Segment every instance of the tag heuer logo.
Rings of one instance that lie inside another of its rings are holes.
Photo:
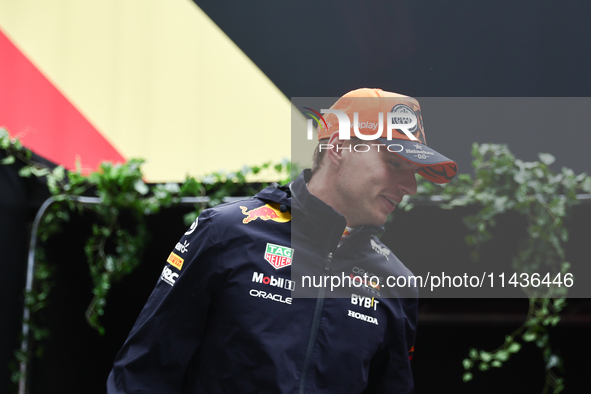
[[[277,269],[283,268],[291,265],[292,261],[293,253],[293,249],[283,246],[267,243],[264,259]]]

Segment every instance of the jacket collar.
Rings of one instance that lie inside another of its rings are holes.
[[[319,218],[319,220],[325,220],[331,222],[342,221],[346,224],[345,218],[331,207],[315,196],[308,191],[307,184],[310,180],[312,175],[310,170],[306,168],[289,186],[292,193],[292,198],[303,213],[309,215]]]
[[[287,186],[280,186],[276,183],[272,184],[255,195],[256,198],[267,201],[281,204],[291,207],[291,194]]]
[[[306,184],[310,181],[312,174],[310,169],[306,169],[293,181],[284,186],[273,184],[257,194],[256,197],[260,199],[285,205],[291,209],[292,213],[292,224],[302,228],[309,236],[316,237],[316,239],[325,241],[329,239],[332,251],[332,245],[336,248],[346,226],[346,218],[321,200],[309,192]],[[356,236],[363,234],[375,234],[383,232],[384,228],[380,226],[363,226],[355,232]]]

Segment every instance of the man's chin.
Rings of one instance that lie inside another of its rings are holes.
[[[387,216],[383,217],[379,217],[373,218],[370,220],[365,221],[362,223],[358,225],[360,226],[384,226],[387,221]]]

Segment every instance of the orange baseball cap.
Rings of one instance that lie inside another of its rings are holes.
[[[381,125],[382,133],[377,137],[377,141],[387,146],[389,151],[393,152],[404,159],[422,167],[418,173],[425,178],[433,182],[441,184],[451,181],[457,173],[457,163],[427,146],[420,106],[417,100],[411,97],[378,89],[362,88],[347,93],[339,99],[329,109],[345,112],[351,121],[350,128],[350,136],[355,137],[356,132],[364,136],[370,136],[375,140]],[[335,132],[339,132],[339,119],[336,113],[326,113],[322,116],[326,122],[319,122],[318,129],[318,140],[330,138]],[[402,127],[390,131],[392,139],[388,139],[388,122]],[[408,123],[406,128],[401,126]]]

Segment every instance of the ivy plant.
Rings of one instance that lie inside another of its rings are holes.
[[[438,195],[443,199],[442,209],[451,209],[458,206],[474,205],[480,208],[477,213],[463,219],[470,233],[466,237],[467,244],[473,246],[472,258],[476,260],[480,257],[478,247],[492,238],[491,229],[495,227],[498,216],[509,211],[516,212],[527,219],[527,238],[523,239],[518,253],[513,257],[512,266],[517,274],[527,274],[529,278],[549,279],[543,287],[533,282],[522,288],[529,300],[529,309],[522,325],[504,339],[501,345],[493,351],[470,349],[468,357],[463,360],[464,373],[463,379],[466,383],[474,378],[474,367],[482,371],[499,367],[521,349],[523,343],[534,343],[541,351],[545,364],[546,377],[543,392],[559,393],[564,387],[564,380],[556,373],[562,369],[562,360],[550,345],[548,327],[556,325],[560,320],[560,312],[566,304],[568,287],[564,285],[564,278],[573,279],[569,271],[570,263],[565,260],[564,244],[568,239],[568,232],[564,225],[564,220],[578,202],[577,193],[591,193],[591,178],[584,173],[577,175],[570,169],[562,168],[560,172],[553,171],[549,166],[556,160],[552,155],[545,153],[538,154],[539,160],[534,162],[525,162],[514,157],[505,144],[474,144],[472,148],[474,178],[468,174],[461,174],[445,186],[436,185],[429,182],[420,182],[416,198],[423,198]],[[409,198],[405,210],[413,209],[413,200]]]
[[[145,220],[146,216],[154,214],[165,208],[178,204],[181,198],[187,196],[209,196],[208,203],[195,205],[195,212],[186,215],[185,222],[192,223],[203,208],[221,203],[223,198],[240,192],[244,195],[253,194],[256,190],[248,181],[250,176],[259,174],[263,170],[271,170],[287,182],[292,167],[287,160],[277,164],[267,163],[260,166],[246,167],[235,173],[215,173],[205,176],[201,181],[189,176],[182,184],[173,183],[150,185],[145,183],[141,171],[142,159],[132,159],[123,164],[102,163],[96,172],[83,176],[79,168],[75,171],[67,171],[61,166],[51,168],[31,160],[31,152],[22,146],[19,140],[11,138],[6,130],[0,128],[0,148],[7,154],[0,164],[14,164],[17,160],[23,164],[18,173],[24,177],[37,176],[45,179],[53,200],[43,217],[38,230],[40,244],[36,251],[34,287],[25,294],[25,304],[31,315],[25,323],[29,326],[30,342],[40,343],[50,333],[36,317],[38,312],[46,306],[50,291],[54,284],[51,278],[54,269],[44,258],[43,245],[69,221],[72,212],[92,211],[97,218],[92,227],[92,232],[84,247],[89,271],[93,284],[93,297],[85,313],[86,321],[102,335],[105,331],[99,320],[105,311],[106,298],[112,285],[130,273],[139,265],[143,249],[148,238]],[[30,355],[18,350],[16,355],[17,361],[26,363]],[[131,217],[134,225],[122,226],[121,216]],[[87,204],[83,199],[89,196],[99,198],[99,203]],[[13,382],[21,378],[20,373],[14,373]],[[37,357],[42,352],[42,346],[37,346]]]
[[[55,203],[47,210],[39,230],[40,243],[47,242],[50,236],[61,229],[74,211],[91,210],[96,214],[97,220],[85,245],[88,268],[93,281],[93,298],[86,312],[86,319],[91,326],[103,333],[99,317],[104,314],[105,300],[111,286],[137,268],[146,237],[145,217],[178,203],[183,196],[208,196],[208,202],[194,206],[196,210],[184,218],[188,226],[204,207],[218,205],[224,197],[242,191],[242,195],[252,194],[261,187],[247,184],[247,177],[264,169],[273,169],[287,180],[292,169],[289,162],[274,164],[268,163],[258,167],[247,167],[236,173],[215,173],[198,180],[189,177],[183,184],[170,183],[150,186],[144,182],[141,171],[142,160],[134,159],[122,164],[103,163],[98,171],[84,177],[80,171],[67,171],[61,166],[51,169],[31,160],[31,153],[16,139],[11,139],[6,130],[0,129],[0,148],[7,153],[1,164],[11,164],[18,160],[24,164],[20,171],[21,176],[45,177]],[[584,174],[576,175],[572,170],[564,168],[558,173],[550,169],[554,156],[540,153],[538,162],[526,162],[516,159],[505,145],[487,144],[474,144],[472,148],[474,175],[461,174],[444,186],[420,181],[415,199],[441,195],[444,209],[472,205],[479,206],[478,212],[463,219],[470,232],[465,241],[474,248],[472,258],[479,259],[478,247],[491,239],[497,216],[510,210],[526,217],[528,236],[513,259],[513,268],[519,273],[549,272],[567,275],[570,265],[565,259],[564,244],[569,238],[563,221],[577,202],[577,192],[591,193],[591,179]],[[543,288],[532,286],[523,289],[529,299],[529,308],[523,324],[505,338],[497,349],[490,351],[471,349],[463,361],[465,382],[472,380],[476,368],[482,371],[500,367],[526,343],[532,343],[540,349],[545,362],[546,378],[544,392],[558,393],[564,389],[564,381],[556,372],[562,368],[562,361],[550,345],[548,328],[560,322],[560,312],[566,303],[567,289],[563,286],[552,285]],[[35,313],[45,307],[52,284],[51,277],[53,269],[45,261],[42,248],[37,251],[34,289],[24,297],[32,316],[28,322],[33,340],[40,341],[50,333],[34,319]],[[120,218],[124,212],[131,216],[135,224],[131,231],[121,225]],[[89,195],[100,198],[101,204],[85,205],[80,197]],[[404,210],[413,209],[413,199],[405,199]],[[29,355],[17,353],[18,361],[26,361]]]

